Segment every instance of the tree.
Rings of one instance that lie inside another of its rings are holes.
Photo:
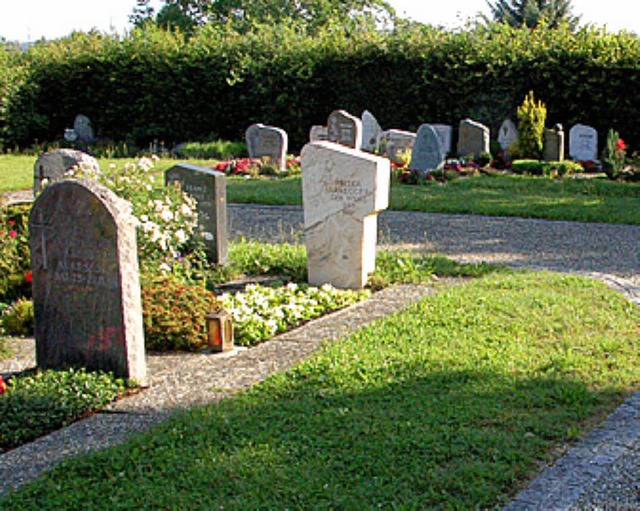
[[[313,29],[337,22],[344,22],[356,19],[361,19],[371,23],[392,23],[395,19],[395,10],[384,0],[177,0],[164,0],[165,4],[155,18],[156,22],[163,26],[173,26],[163,21],[162,12],[169,10],[173,20],[181,18],[180,14],[191,18],[196,26],[210,23],[224,25],[230,25],[237,30],[243,32],[260,23],[278,23],[292,21]],[[154,11],[150,5],[150,0],[137,0],[137,5],[130,19],[137,27],[153,19]]]
[[[557,28],[562,24],[566,22],[571,29],[575,29],[579,21],[580,16],[573,16],[572,11],[571,0],[498,0],[493,4],[487,0],[487,3],[491,9],[494,21],[505,23],[515,27],[526,26],[530,28],[535,28],[539,25],[544,22],[546,27],[553,28]]]

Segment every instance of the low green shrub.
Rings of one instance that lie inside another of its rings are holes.
[[[66,425],[106,405],[125,393],[132,384],[107,373],[89,372],[83,369],[70,369],[63,371],[48,370],[31,374],[11,377],[6,383],[6,389],[0,395],[0,452],[25,443]]]
[[[517,174],[522,174],[538,176],[561,177],[583,172],[583,168],[579,163],[571,161],[559,161],[549,162],[538,160],[529,160],[524,159],[520,160],[516,160],[512,162],[511,170]]]
[[[228,159],[243,157],[247,155],[247,147],[245,142],[234,142],[223,140],[217,140],[208,142],[189,142],[180,144],[174,148],[174,152],[177,156],[185,158],[202,159],[207,159],[230,160]]]
[[[617,179],[624,169],[626,161],[626,151],[627,147],[624,141],[620,137],[619,133],[615,129],[610,129],[608,132],[605,147],[602,153],[602,166],[603,170],[610,179]]]
[[[214,293],[198,286],[186,285],[175,278],[166,277],[153,282],[144,284],[141,291],[143,310],[143,320],[146,346],[147,350],[166,351],[173,351],[177,350],[196,351],[207,347],[206,323],[205,315],[218,309],[219,305]]]
[[[9,307],[2,311],[2,316],[0,316],[0,323],[5,333],[16,336],[25,337],[33,335],[34,331],[34,314],[33,301],[25,298],[20,298]]]

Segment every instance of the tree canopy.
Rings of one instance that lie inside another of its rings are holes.
[[[494,3],[487,1],[493,16],[493,21],[502,22],[514,27],[526,26],[530,28],[535,28],[543,23],[550,28],[556,28],[563,23],[567,23],[569,27],[573,29],[577,26],[580,17],[572,14],[571,0],[498,0]]]
[[[225,25],[243,33],[258,23],[278,23],[291,21],[310,28],[315,29],[334,23],[343,23],[357,19],[372,23],[393,23],[395,16],[395,10],[384,0],[164,0],[164,5],[157,14],[150,5],[150,0],[137,0],[137,5],[131,17],[132,22],[138,26],[151,20],[162,26],[169,28],[179,28],[188,31],[199,25],[210,24]]]

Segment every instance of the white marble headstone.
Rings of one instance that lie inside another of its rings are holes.
[[[598,158],[598,134],[594,127],[581,124],[576,124],[570,129],[569,136],[569,156],[575,161],[596,161]]]
[[[301,152],[302,182],[305,235],[305,242],[307,250],[309,284],[320,285],[327,283],[339,288],[356,289],[363,288],[369,275],[375,268],[375,258],[377,238],[377,213],[388,207],[390,179],[390,163],[388,159],[366,153],[329,142],[315,142],[305,146]]]
[[[511,144],[517,140],[518,140],[518,131],[514,123],[509,119],[505,119],[502,124],[499,130],[498,138],[498,142],[503,151],[507,151]]]
[[[377,147],[378,136],[382,130],[380,125],[374,116],[367,110],[365,110],[362,115],[363,139],[362,146],[362,150],[373,153],[376,151]]]

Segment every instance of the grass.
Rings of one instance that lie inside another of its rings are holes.
[[[327,344],[315,357],[233,398],[182,413],[147,434],[138,435],[121,446],[70,460],[0,502],[2,510],[57,509],[333,509],[490,509],[501,504],[564,445],[577,439],[640,385],[637,307],[601,284],[587,279],[542,272],[491,275],[451,287],[336,343]]]
[[[444,185],[433,183],[420,186],[393,183],[390,194],[390,209],[439,213],[474,214],[497,216],[513,216],[530,218],[640,225],[640,183],[613,182],[602,178],[553,180],[545,177],[513,176],[481,176],[449,181]],[[227,184],[227,198],[230,203],[250,203],[280,205],[302,205],[301,177],[290,177],[282,179],[265,178],[248,180],[241,177],[229,177]],[[31,188],[35,157],[0,155],[0,190],[4,191]],[[175,164],[178,160],[163,159],[157,165],[159,174]],[[101,166],[112,164],[120,166],[127,160],[119,159],[101,159]],[[211,168],[213,160],[188,160],[193,164]]]

